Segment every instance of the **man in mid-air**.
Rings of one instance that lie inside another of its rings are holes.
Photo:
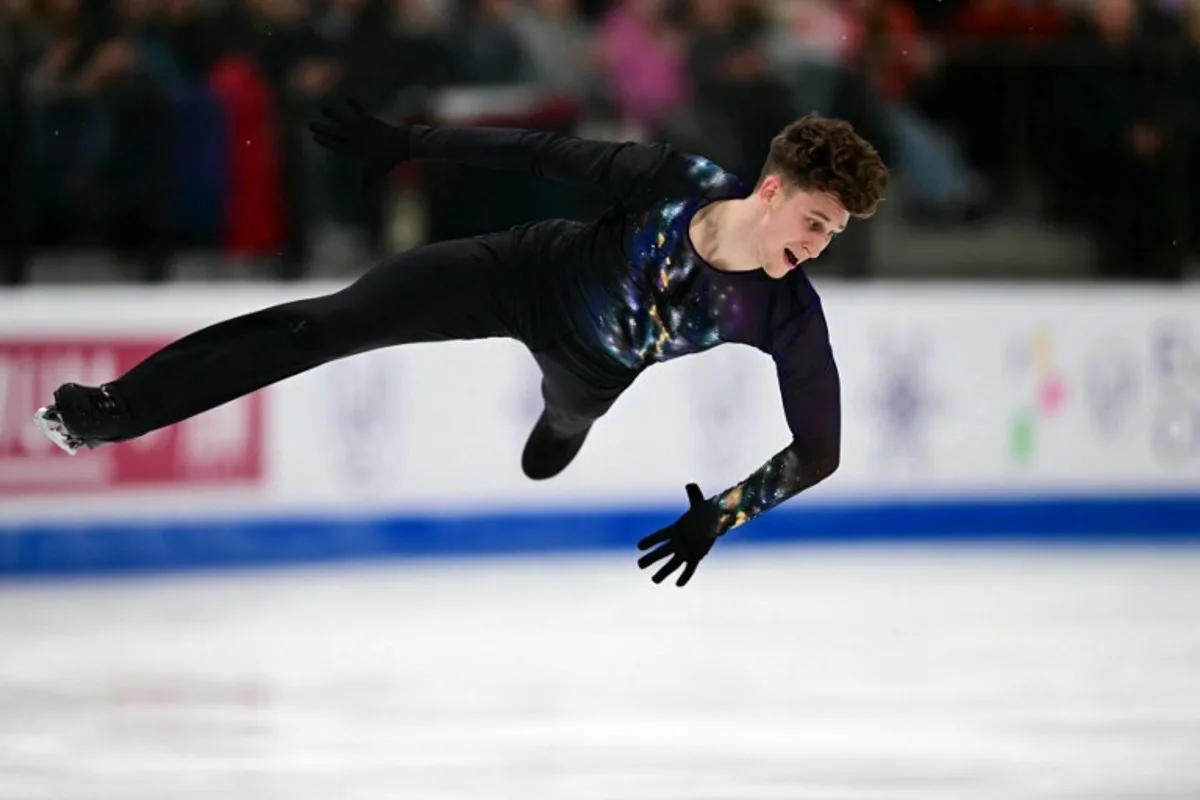
[[[503,232],[417,247],[384,260],[340,291],[259,310],[206,327],[166,346],[121,376],[98,387],[64,384],[36,417],[43,430],[67,452],[134,439],[323,364],[374,349],[410,343],[504,337],[524,342],[541,368],[544,408],[522,452],[522,469],[533,480],[555,477],[575,458],[593,425],[643,370],[657,363],[732,342],[751,345],[774,358],[791,441],[742,482],[710,498],[688,483],[689,508],[676,522],[639,540],[641,569],[666,560],[651,578],[657,584],[682,567],[676,585],[685,586],[717,538],[830,476],[838,467],[841,435],[840,381],[819,296],[800,266],[819,255],[852,218],[870,218],[884,195],[889,175],[876,150],[843,121],[810,115],[789,125],[774,138],[757,184],[751,187],[710,161],[664,145],[594,141],[549,132],[467,126],[389,125],[352,101],[309,126],[316,143],[361,162],[366,182],[376,182],[401,162],[439,160],[521,172],[604,191],[612,204],[592,223],[553,219],[520,225]]]

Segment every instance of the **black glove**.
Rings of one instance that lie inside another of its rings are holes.
[[[309,128],[317,144],[337,153],[347,155],[362,163],[362,190],[365,195],[373,190],[390,170],[409,157],[408,128],[393,126],[373,116],[359,103],[353,99],[348,99],[346,107],[341,109],[321,108],[322,114],[328,119],[309,123]]]
[[[638,548],[642,550],[658,547],[640,558],[638,564],[642,570],[670,555],[670,559],[652,578],[655,584],[660,583],[683,564],[684,568],[675,585],[682,587],[686,585],[694,573],[700,560],[709,552],[716,539],[717,508],[705,499],[697,484],[687,484],[686,489],[691,507],[677,521],[639,541]]]

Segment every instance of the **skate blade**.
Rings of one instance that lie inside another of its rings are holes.
[[[70,435],[61,421],[56,410],[51,407],[42,407],[35,414],[35,421],[44,434],[59,447],[70,455],[75,455],[84,443],[80,440]]]

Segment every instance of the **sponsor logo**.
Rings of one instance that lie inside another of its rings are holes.
[[[1169,322],[1158,326],[1151,336],[1151,368],[1156,381],[1157,395],[1154,402],[1150,426],[1150,446],[1156,457],[1166,466],[1177,467],[1192,463],[1200,454],[1200,350],[1190,332],[1181,323]]]
[[[264,473],[264,399],[261,393],[250,395],[137,439],[68,455],[46,438],[33,421],[37,408],[52,402],[52,392],[65,381],[96,385],[117,377],[168,342],[160,339],[45,338],[0,339],[0,494],[13,495],[87,490],[173,488],[217,484],[257,485]]]
[[[393,474],[395,454],[402,450],[401,433],[398,429],[397,410],[401,393],[397,390],[395,370],[387,361],[389,353],[383,351],[363,354],[327,365],[331,420],[338,460],[342,475],[350,485],[372,484]]]
[[[1018,465],[1027,465],[1034,459],[1039,430],[1062,413],[1069,396],[1067,381],[1058,363],[1055,337],[1049,326],[1041,326],[1029,337],[1013,343],[1008,352],[1008,371],[1027,384],[1029,392],[1026,398],[1018,407],[1011,418],[1009,444],[1011,457]]]
[[[1137,355],[1123,342],[1113,339],[1109,339],[1093,344],[1083,365],[1081,388],[1083,404],[1096,432],[1106,439],[1112,439],[1122,432],[1132,419],[1131,413],[1137,401],[1141,382]]]
[[[930,352],[928,340],[922,336],[903,341],[896,337],[884,337],[876,348],[877,360],[876,381],[867,394],[869,412],[882,428],[877,439],[881,452],[881,463],[893,463],[900,461],[910,464],[922,462],[926,454],[926,433],[931,419],[944,408],[942,400],[932,387],[927,368]]]

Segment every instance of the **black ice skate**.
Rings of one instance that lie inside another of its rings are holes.
[[[526,476],[533,480],[543,480],[555,476],[568,466],[580,450],[590,430],[590,426],[582,431],[567,438],[561,438],[551,428],[546,414],[543,410],[528,439],[522,455],[522,468]]]
[[[109,442],[118,441],[127,415],[125,405],[111,394],[107,387],[88,387],[68,382],[54,392],[54,404],[38,409],[35,415],[35,421],[46,435],[63,450],[72,455],[85,446],[92,449]]]

